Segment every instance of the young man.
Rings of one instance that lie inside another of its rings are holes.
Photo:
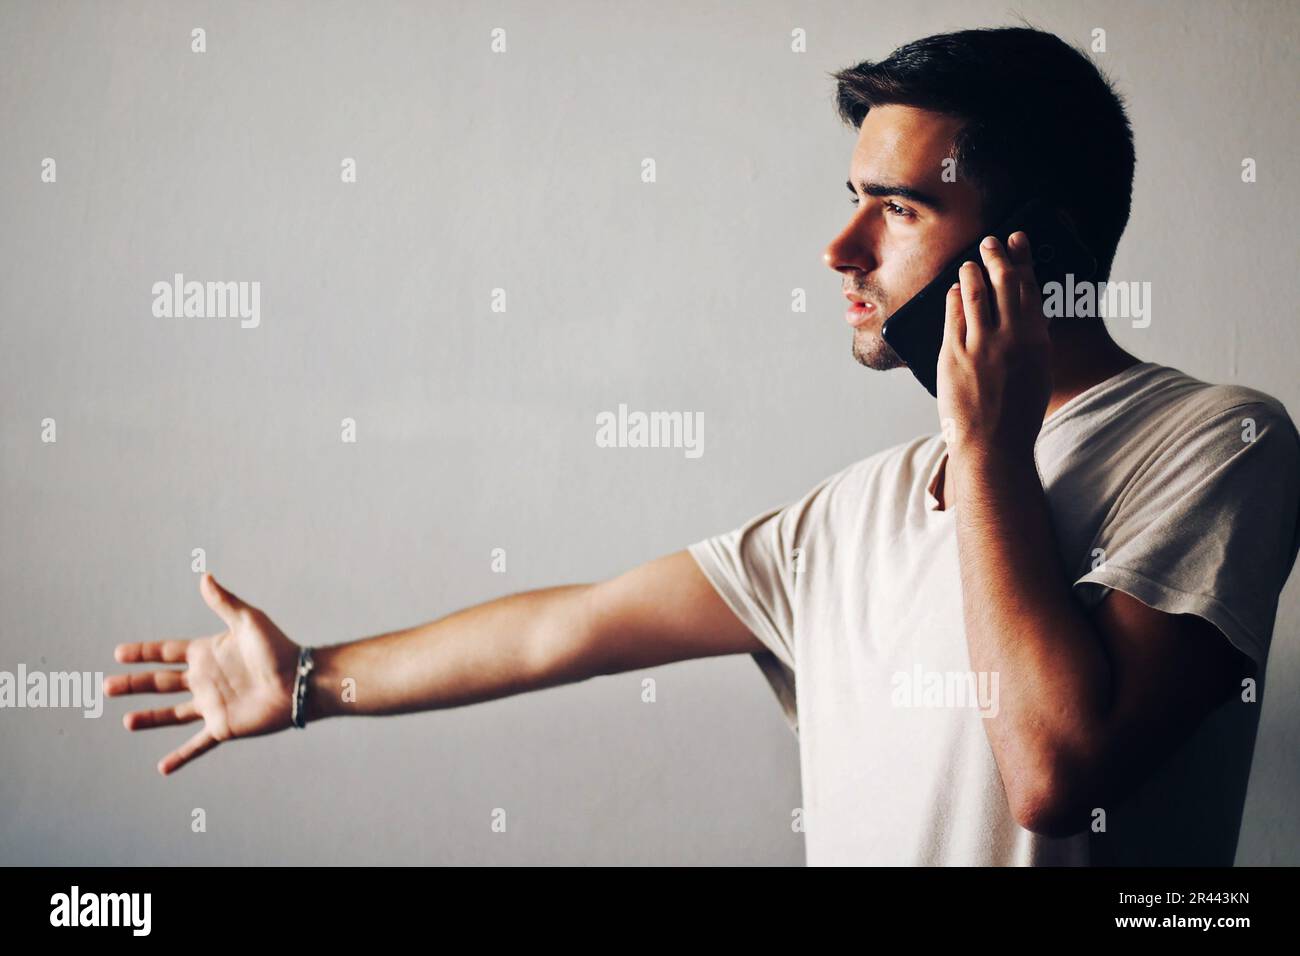
[[[1259,709],[1259,694],[1280,591],[1296,558],[1300,438],[1281,403],[1255,389],[1211,385],[1122,351],[1097,317],[1046,317],[1032,272],[1032,236],[994,236],[949,293],[938,389],[939,432],[877,453],[824,480],[798,501],[602,583],[558,587],[504,597],[406,631],[314,650],[313,669],[295,681],[300,650],[263,614],[204,576],[200,591],[227,629],[209,638],[118,646],[118,661],[184,663],[189,667],[110,677],[108,694],[192,691],[191,701],[125,717],[130,730],[203,720],[203,729],[158,765],[166,775],[223,741],[289,727],[297,684],[306,720],[457,706],[600,675],[720,654],[753,653],[799,736],[809,864],[1232,864]],[[1049,33],[1020,28],[935,35],[837,74],[840,114],[859,131],[848,180],[855,212],[824,258],[842,278],[857,361],[876,370],[902,365],[880,335],[883,321],[1024,196],[1039,196],[1068,213],[1107,278],[1128,214],[1135,155],[1123,104],[1088,59]],[[359,689],[354,702],[341,692],[347,678]]]

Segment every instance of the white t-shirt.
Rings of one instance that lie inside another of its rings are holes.
[[[1058,839],[1036,835],[1014,822],[980,714],[997,702],[990,675],[972,675],[964,629],[954,511],[939,509],[935,492],[946,445],[938,433],[888,449],[839,471],[789,506],[764,512],[733,531],[692,544],[689,550],[722,598],[768,649],[755,655],[799,739],[807,864],[946,865],[1232,865],[1260,705],[1231,697],[1125,803],[1105,810],[1105,830]],[[1111,589],[1127,592],[1153,608],[1205,617],[1258,665],[1259,698],[1279,596],[1299,548],[1300,436],[1281,402],[1252,388],[1209,384],[1149,361],[1131,367],[1072,398],[1045,420],[1034,451],[1063,559],[1082,607],[1092,607]]]

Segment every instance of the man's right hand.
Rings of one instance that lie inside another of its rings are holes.
[[[157,763],[160,774],[167,775],[226,740],[268,734],[288,728],[291,723],[293,685],[299,649],[264,613],[222,588],[209,573],[200,580],[200,591],[205,601],[227,626],[224,632],[200,639],[119,644],[115,649],[116,661],[129,664],[151,662],[188,665],[185,670],[156,670],[113,675],[105,679],[104,692],[109,696],[143,693],[176,693],[188,690],[194,697],[173,706],[129,713],[123,718],[126,728],[133,731],[203,720],[204,728]]]
[[[307,705],[313,722],[332,716],[388,715],[461,706],[604,675],[651,668],[686,659],[763,651],[764,646],[731,611],[685,549],[651,561],[604,582],[558,586],[504,596],[401,631],[315,649]],[[189,668],[114,675],[105,680],[106,694],[193,692],[193,699],[167,708],[126,714],[125,727],[135,730],[204,720],[204,729],[157,764],[164,776],[227,739],[273,733],[291,725],[292,691],[299,649],[265,614],[237,599],[206,574],[199,585],[205,600],[229,629],[209,638],[118,645],[117,661],[183,663]],[[349,682],[353,694],[338,693]]]

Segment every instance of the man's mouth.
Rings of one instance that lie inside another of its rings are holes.
[[[869,301],[849,297],[849,307],[845,314],[845,320],[852,327],[859,328],[865,325],[876,315],[877,309],[876,305]]]

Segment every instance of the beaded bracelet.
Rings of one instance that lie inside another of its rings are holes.
[[[297,728],[305,728],[306,722],[305,701],[308,687],[307,676],[315,666],[310,647],[301,647],[299,653],[293,694],[292,717],[292,725]]]

